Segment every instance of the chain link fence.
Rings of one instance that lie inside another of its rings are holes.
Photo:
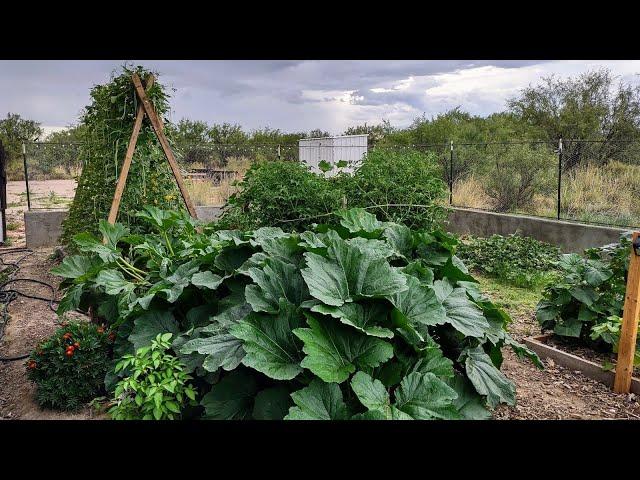
[[[441,167],[442,178],[449,188],[449,203],[453,206],[505,213],[521,214],[598,224],[626,227],[640,227],[640,141],[622,141],[562,140],[552,142],[542,141],[422,144],[405,145],[383,144],[369,145],[367,150],[388,149],[399,151],[415,150],[432,155]],[[254,162],[279,160],[296,162],[307,157],[298,144],[194,144],[174,146],[174,151],[195,205],[221,205],[237,188],[237,183]],[[10,206],[12,202],[30,203],[30,208],[67,208],[73,197],[76,181],[82,170],[82,144],[56,144],[41,142],[26,145],[23,162],[13,162],[8,171]],[[25,170],[28,183],[28,190],[25,184]]]

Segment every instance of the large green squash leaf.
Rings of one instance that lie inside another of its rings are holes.
[[[211,391],[202,398],[201,404],[205,409],[205,413],[204,418],[208,419],[225,420],[241,420],[251,418],[254,404],[254,397],[258,391],[258,387],[254,376],[243,370],[236,370],[224,376],[221,381],[212,387]]]
[[[71,255],[73,256],[68,256],[63,259],[62,263],[51,269],[51,273],[68,279],[72,279],[76,280],[76,283],[83,281],[83,277],[102,263],[93,257],[77,255]]]
[[[447,320],[447,313],[443,305],[436,295],[434,289],[421,283],[416,277],[410,275],[406,275],[407,290],[397,293],[389,298],[395,307],[391,315],[399,315],[403,316],[405,321],[412,325],[418,324],[429,325],[435,325],[444,324]]]
[[[341,218],[340,223],[345,228],[351,233],[364,238],[378,238],[381,234],[385,225],[377,220],[376,216],[368,212],[362,208],[351,208],[353,209],[339,211],[335,214]]]
[[[309,288],[310,294],[327,305],[340,306],[345,303],[354,301],[362,297],[383,297],[394,294],[407,288],[406,284],[405,275],[390,266],[386,259],[369,254],[341,239],[334,236],[331,241],[326,257],[310,252],[304,254],[308,266],[302,270],[302,275]]]
[[[117,295],[123,292],[133,292],[135,285],[124,278],[123,274],[119,270],[109,269],[99,271],[95,281],[95,285],[104,287],[106,294],[109,295]]]
[[[395,392],[395,405],[397,409],[415,419],[423,420],[434,419],[458,419],[462,417],[452,403],[457,397],[457,393],[442,380],[437,377],[432,373],[420,373],[414,372],[404,378]]]
[[[245,351],[241,340],[228,333],[220,333],[206,337],[202,336],[185,342],[180,349],[180,353],[184,354],[188,354],[196,352],[206,356],[202,365],[205,370],[210,372],[214,372],[221,368],[228,371],[233,370],[240,364],[245,355]]]
[[[485,408],[483,399],[476,391],[470,381],[460,374],[456,374],[450,379],[446,380],[449,386],[455,390],[458,396],[453,402],[455,407],[464,419],[471,420],[485,420],[491,418],[491,413]]]
[[[476,391],[482,395],[486,395],[488,404],[493,407],[497,406],[501,401],[510,405],[515,405],[515,388],[512,382],[505,377],[503,373],[495,367],[490,357],[486,354],[481,346],[467,349],[462,355],[465,357],[465,370],[469,379],[475,387]]]
[[[321,321],[306,313],[309,328],[296,328],[293,333],[304,342],[303,352],[307,355],[301,362],[301,366],[310,370],[316,375],[326,382],[335,382],[340,383],[346,380],[357,368],[364,369],[377,366],[391,358],[394,354],[392,345],[378,338],[366,335],[326,317]]]
[[[170,333],[177,335],[180,333],[179,326],[173,315],[167,311],[150,310],[135,319],[133,328],[129,337],[129,341],[133,343],[135,350],[150,345],[152,340],[154,340],[159,333]]]
[[[383,325],[387,325],[388,307],[378,302],[366,302],[362,303],[348,303],[339,307],[329,306],[319,303],[312,307],[310,311],[332,316],[338,319],[344,324],[349,325],[366,334],[374,337],[389,338],[393,338],[393,331]]]
[[[275,258],[269,258],[265,267],[261,269],[253,267],[248,269],[248,274],[255,283],[247,286],[245,292],[246,300],[256,312],[278,313],[280,300],[284,299],[294,305],[299,305],[306,295],[306,289],[302,276],[296,266]]]
[[[404,225],[389,222],[385,224],[383,236],[397,256],[404,258],[411,258],[413,246],[413,238],[411,230]]]
[[[210,271],[196,272],[191,278],[191,283],[195,286],[201,288],[203,287],[211,290],[215,290],[221,285],[224,280],[224,278]]]
[[[314,379],[309,386],[290,394],[296,406],[290,408],[289,413],[283,418],[286,420],[346,420],[350,418],[349,410],[343,399],[343,396],[339,386],[335,383],[326,383],[318,379]]]
[[[485,332],[491,328],[489,323],[483,315],[482,310],[469,299],[465,289],[461,287],[454,288],[448,281],[439,280],[434,282],[434,290],[438,298],[442,303],[446,311],[446,322],[451,324],[455,329],[467,336],[480,338],[484,336]]]
[[[302,356],[297,338],[293,335],[292,330],[300,326],[302,322],[300,314],[295,307],[282,300],[279,313],[275,315],[252,313],[246,319],[231,327],[230,333],[242,341],[246,355],[241,362],[246,366],[252,368],[275,380],[290,380],[296,377],[302,370],[300,363]]]
[[[287,414],[292,403],[289,392],[284,386],[276,386],[261,391],[256,395],[253,410],[253,418],[256,420],[282,420]]]
[[[389,417],[391,416],[391,406],[389,394],[383,384],[380,380],[374,379],[369,375],[363,372],[359,371],[352,378],[350,383],[352,389],[362,404],[370,410],[379,410]]]

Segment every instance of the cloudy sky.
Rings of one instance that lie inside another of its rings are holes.
[[[528,85],[537,83],[544,75],[555,74],[565,77],[600,68],[608,68],[625,82],[640,83],[640,61],[474,61],[470,60],[434,61],[263,61],[151,61],[137,60],[132,62],[158,71],[162,82],[175,89],[171,103],[174,122],[184,117],[215,123],[238,123],[249,129],[267,126],[288,131],[307,131],[317,127],[339,135],[347,126],[364,123],[377,123],[386,118],[394,125],[405,126],[422,113],[431,116],[457,106],[474,114],[486,115],[504,108],[506,99]],[[89,91],[92,85],[108,81],[110,73],[125,61],[52,61],[0,61],[0,116],[12,112],[40,122],[47,132],[76,123],[80,110],[89,102]]]

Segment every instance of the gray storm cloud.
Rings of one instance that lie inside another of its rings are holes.
[[[267,126],[289,131],[310,130],[317,127],[338,134],[348,126],[362,122],[377,123],[386,118],[398,126],[405,126],[423,112],[429,116],[458,106],[475,114],[486,115],[503,109],[507,98],[546,75],[575,75],[596,68],[607,67],[624,80],[636,82],[640,66],[639,61],[492,61],[488,60],[410,61],[139,61],[130,62],[160,71],[162,82],[173,88],[172,117],[174,121],[184,117],[215,123],[226,122],[238,123],[249,129]],[[92,85],[108,81],[109,75],[125,61],[0,61],[0,114],[14,112],[50,127],[61,127],[75,123],[83,106],[90,102],[89,91]]]

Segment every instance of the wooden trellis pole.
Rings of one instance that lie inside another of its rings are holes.
[[[146,95],[145,90],[149,90],[154,83],[154,79],[153,75],[149,75],[146,81],[146,87],[143,87],[142,82],[137,74],[133,73],[132,80],[137,94],[142,103],[138,106],[137,114],[133,129],[117,184],[108,218],[109,224],[114,224],[116,220],[135,148],[145,114],[149,119],[171,168],[173,174],[175,178],[188,211],[193,218],[197,218],[195,207],[191,200],[174,156],[164,132],[162,123],[151,103]]]
[[[632,249],[628,273],[623,314],[623,319],[618,349],[618,357],[614,385],[614,391],[617,393],[629,393],[632,379],[634,356],[636,348],[636,342],[640,312],[640,232],[634,232],[632,239]]]

